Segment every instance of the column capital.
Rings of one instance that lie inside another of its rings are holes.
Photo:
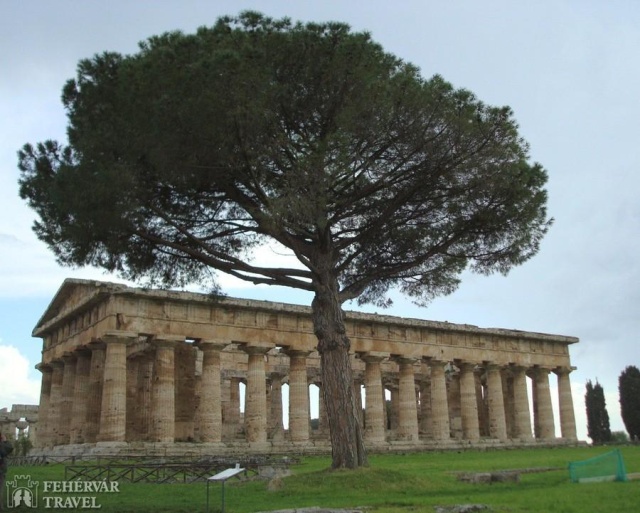
[[[102,340],[98,339],[94,339],[92,340],[87,345],[86,343],[86,347],[92,351],[98,350],[105,349],[106,345]]]
[[[473,372],[479,364],[474,362],[458,360],[454,362],[457,367],[462,371],[469,371]]]
[[[91,348],[86,345],[84,345],[78,347],[74,349],[75,356],[78,357],[85,356],[89,356],[91,353]]]
[[[381,362],[386,359],[390,357],[390,353],[377,352],[370,351],[366,352],[361,352],[357,353],[359,359],[360,359],[366,363],[372,363]]]
[[[54,369],[61,369],[64,367],[64,363],[62,359],[58,358],[58,359],[51,360],[49,363],[52,367]]]
[[[113,330],[105,332],[105,334],[100,337],[103,342],[110,344],[118,343],[122,343],[127,344],[133,340],[138,338],[138,334],[135,332],[130,332]]]
[[[53,370],[52,364],[42,362],[35,365],[35,368],[42,373],[51,373]]]
[[[435,358],[429,357],[425,357],[425,360],[428,365],[432,368],[437,367],[441,368],[445,369],[444,368],[449,362],[445,360],[440,360]]]
[[[224,349],[230,343],[216,340],[198,340],[194,345],[198,348],[204,352],[209,351],[220,351]]]
[[[76,360],[77,358],[76,354],[73,353],[75,352],[64,352],[62,356],[61,357],[64,364],[67,364],[72,362]]]
[[[411,365],[419,361],[419,358],[415,357],[394,354],[389,358],[399,364],[411,364]]]
[[[309,356],[312,352],[313,351],[307,350],[303,350],[288,348],[283,348],[282,352],[291,358],[305,358]]]
[[[245,352],[250,355],[266,355],[266,353],[270,351],[273,347],[269,346],[250,345],[246,343],[241,343],[243,344],[239,344],[239,349]]]
[[[547,367],[536,365],[534,366],[529,368],[527,373],[530,377],[534,377],[541,376],[548,377],[548,376],[553,369],[551,367]]]
[[[571,366],[562,366],[552,369],[552,370],[555,374],[559,376],[562,375],[568,375],[572,372],[577,369],[577,367]]]

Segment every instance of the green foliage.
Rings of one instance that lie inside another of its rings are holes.
[[[585,399],[587,419],[587,434],[595,445],[602,444],[611,441],[611,436],[610,425],[603,388],[597,381],[594,386],[590,379],[586,385],[586,390]]]
[[[622,372],[619,377],[619,396],[622,419],[630,438],[635,441],[640,440],[640,370],[634,366],[628,366]]]
[[[214,282],[213,269],[255,283],[277,284],[313,291],[334,284],[339,303],[353,299],[384,305],[390,288],[397,288],[419,303],[454,290],[465,267],[482,273],[505,272],[534,255],[550,224],[546,214],[546,173],[540,165],[529,163],[528,147],[519,134],[510,108],[486,106],[467,90],[457,89],[437,75],[425,80],[415,67],[386,52],[365,33],[352,32],[344,23],[293,23],[289,19],[275,20],[247,11],[236,18],[226,17],[190,36],[176,31],[147,39],[135,55],[104,53],[79,62],[77,76],[65,85],[62,98],[69,118],[68,145],[52,141],[25,145],[19,154],[20,194],[38,214],[35,231],[65,265],[95,265],[136,280],[145,279],[165,285]],[[251,259],[251,250],[264,241],[275,241],[289,249],[302,265],[295,268],[270,267]]]
[[[292,468],[294,474],[283,479],[284,486],[276,492],[268,491],[265,481],[228,482],[225,489],[226,509],[229,513],[244,513],[315,506],[326,508],[365,508],[374,513],[409,513],[419,511],[434,511],[435,505],[486,504],[495,512],[524,513],[552,512],[575,513],[625,513],[636,510],[640,494],[640,481],[578,485],[571,483],[567,466],[569,462],[598,456],[607,449],[586,446],[570,448],[538,449],[523,449],[504,451],[476,451],[370,455],[370,467],[348,472],[326,470],[331,463],[328,457],[305,458],[302,464]],[[152,513],[205,511],[206,485],[202,483],[164,485],[121,482],[119,494],[102,494],[97,497],[101,513],[121,512]],[[520,483],[469,484],[457,481],[455,472],[485,472],[510,469],[527,469],[552,468],[556,470],[538,473],[522,473]],[[29,475],[37,481],[64,479],[64,465],[53,464],[39,467],[10,467],[8,479],[15,475]],[[640,446],[625,446],[620,448],[629,474],[640,472]],[[220,485],[210,487],[212,511],[220,505]]]
[[[23,434],[15,441],[13,455],[16,456],[27,456],[32,448],[33,448],[33,444],[29,438]]]
[[[611,434],[611,442],[616,443],[625,443],[629,442],[629,438],[628,434],[624,431],[612,431]]]

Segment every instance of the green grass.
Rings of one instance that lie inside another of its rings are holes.
[[[434,506],[473,503],[487,504],[494,512],[587,513],[609,513],[637,511],[640,503],[640,481],[618,483],[574,484],[569,481],[567,466],[570,461],[581,460],[606,452],[609,448],[573,448],[451,452],[398,455],[370,455],[370,467],[352,471],[328,471],[329,458],[307,458],[293,468],[294,474],[284,479],[282,489],[273,492],[267,491],[265,481],[228,482],[226,486],[226,512],[231,513],[244,513],[315,506],[342,508],[365,507],[372,513],[397,513],[434,512]],[[116,494],[98,494],[97,499],[101,513],[116,512],[185,512],[205,511],[206,487],[205,483],[183,484],[140,484],[120,483],[120,492]],[[477,472],[534,467],[557,467],[561,470],[539,473],[522,474],[519,483],[469,484],[456,481],[455,471]],[[29,474],[34,481],[63,480],[64,465],[51,465],[42,467],[10,467],[8,481],[16,474]],[[627,472],[640,472],[640,446],[625,446],[621,448]],[[212,512],[219,510],[221,486],[214,482],[210,487]]]

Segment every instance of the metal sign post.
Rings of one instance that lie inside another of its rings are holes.
[[[221,500],[221,513],[225,513],[225,482],[230,478],[236,476],[245,470],[244,468],[240,468],[239,464],[236,464],[236,467],[227,469],[211,477],[207,478],[207,507],[206,512],[209,513],[210,512],[209,503],[209,486],[211,481],[219,481],[222,483]]]

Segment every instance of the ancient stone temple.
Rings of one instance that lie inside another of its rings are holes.
[[[310,403],[310,386],[323,387],[309,307],[286,304],[137,288],[118,284],[70,279],[65,281],[32,333],[43,340],[42,362],[37,365],[42,375],[37,444],[43,449],[78,450],[185,451],[320,452],[330,450],[324,405]],[[469,446],[575,443],[576,430],[569,375],[572,370],[568,346],[579,341],[573,337],[347,312],[347,328],[351,343],[355,390],[363,399],[362,419],[367,445],[374,450],[400,450]],[[553,417],[551,375],[557,376],[559,419]],[[310,411],[317,411],[318,421],[311,423]],[[283,390],[288,389],[288,401],[283,401]],[[561,437],[555,437],[558,419]]]

